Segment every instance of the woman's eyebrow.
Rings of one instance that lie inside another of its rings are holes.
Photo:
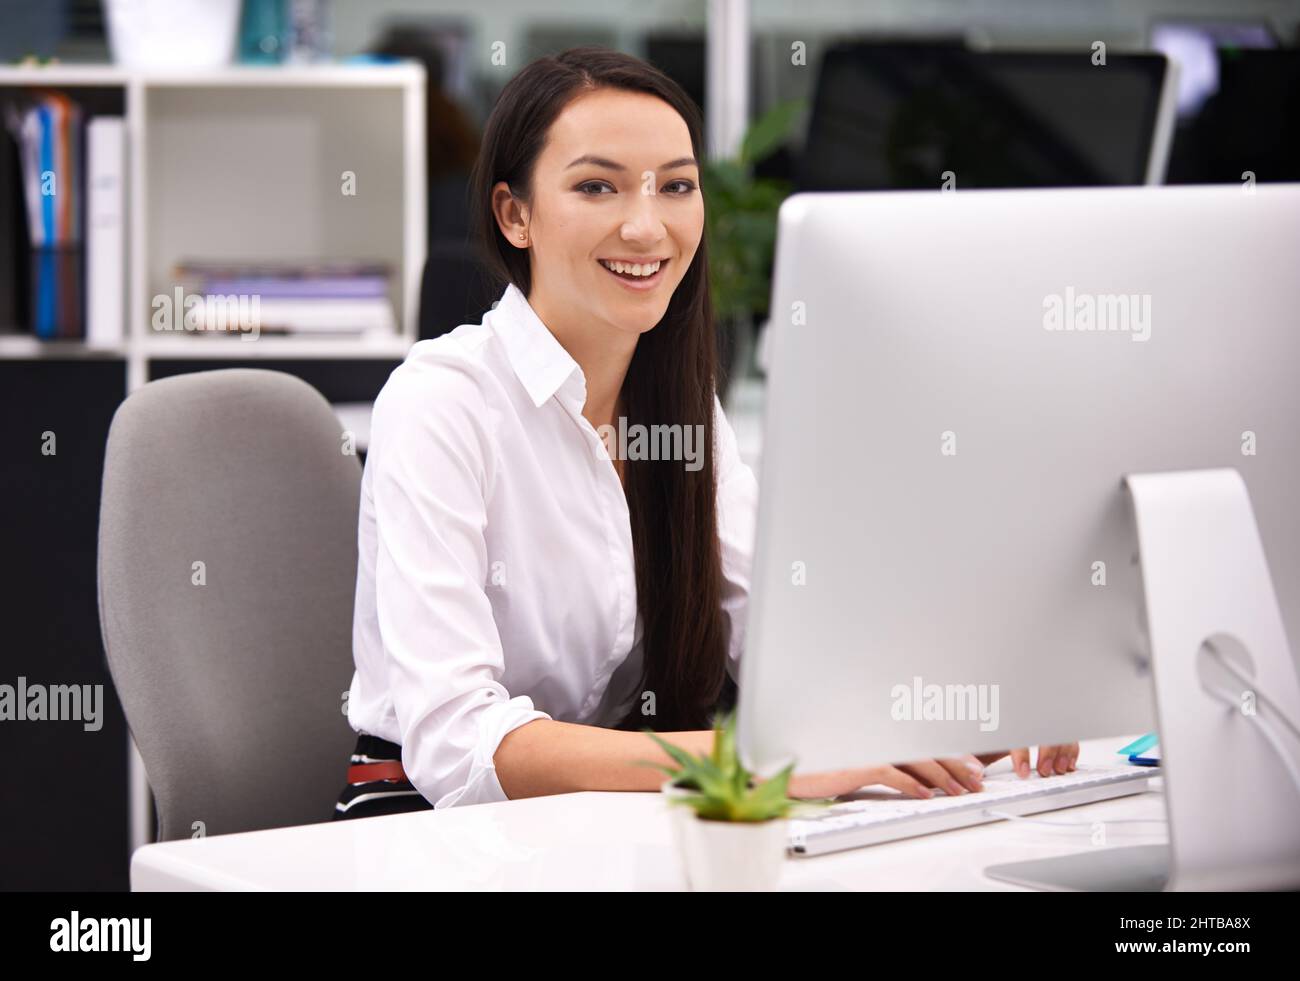
[[[626,171],[627,168],[622,165],[603,157],[589,154],[584,154],[570,163],[565,169],[584,164],[597,166],[621,172]],[[675,159],[660,166],[658,170],[668,170],[686,166],[698,166],[698,162],[694,156],[688,156]]]

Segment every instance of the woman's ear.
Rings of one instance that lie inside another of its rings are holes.
[[[504,237],[513,245],[519,248],[528,248],[528,223],[527,208],[514,195],[506,182],[500,181],[495,184],[492,191],[492,209],[499,229]]]

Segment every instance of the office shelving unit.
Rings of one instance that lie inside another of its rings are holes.
[[[0,325],[0,359],[118,357],[126,363],[128,393],[149,380],[148,362],[156,359],[401,358],[417,337],[417,306],[426,239],[424,71],[417,63],[357,66],[241,67],[191,72],[137,72],[106,66],[0,67],[0,93],[7,89],[116,90],[124,103],[128,145],[126,242],[128,278],[125,337],[112,347],[96,349],[75,341],[44,342],[9,325]],[[391,298],[399,328],[392,337],[261,337],[255,343],[197,331],[193,336],[164,335],[150,329],[153,296],[171,294],[170,269],[182,259],[270,260],[354,256],[387,261],[395,271]],[[355,174],[356,195],[342,194],[342,173]]]
[[[419,287],[426,253],[425,75],[418,63],[371,65],[232,67],[220,70],[139,72],[110,66],[0,66],[0,101],[28,89],[55,89],[84,99],[99,111],[121,112],[126,122],[125,327],[122,340],[101,348],[70,340],[42,341],[15,324],[0,324],[0,370],[11,382],[0,386],[0,422],[15,426],[15,438],[26,439],[32,418],[74,429],[87,449],[77,457],[78,473],[46,502],[32,506],[34,523],[79,500],[102,470],[103,437],[116,404],[154,377],[233,364],[292,370],[328,362],[344,362],[366,392],[335,397],[347,403],[373,396],[379,382],[417,339]],[[261,336],[254,342],[207,332],[155,332],[151,326],[153,297],[172,294],[172,266],[188,259],[243,261],[340,257],[385,261],[395,270],[390,293],[398,327],[392,336]],[[80,576],[93,566],[96,501],[63,542],[24,540],[9,561],[26,566],[33,598],[68,590],[84,619],[89,581],[69,585],[68,554]],[[153,839],[152,803],[142,763],[128,735],[128,834],[132,849]],[[67,624],[67,645],[80,651],[99,637],[98,622]],[[12,491],[44,479],[38,465],[24,463],[4,481]],[[355,195],[342,193],[344,171],[355,174]],[[105,758],[102,769],[120,773],[118,762]],[[62,559],[41,557],[61,550]]]

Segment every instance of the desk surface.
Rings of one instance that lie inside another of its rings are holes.
[[[147,845],[135,851],[130,875],[133,890],[679,890],[687,887],[673,843],[665,802],[659,793],[586,792]],[[786,859],[779,888],[792,891],[1016,889],[983,876],[989,864],[1073,853],[1095,848],[1091,824],[1069,827],[1004,821],[821,856]],[[1105,824],[1106,846],[1167,843],[1162,779],[1154,778],[1147,793],[1051,812],[1047,819],[1112,822],[1121,819],[1152,819],[1157,823]],[[1112,764],[1125,737],[1083,742],[1080,762]],[[1005,759],[989,769],[994,772],[1010,767]]]

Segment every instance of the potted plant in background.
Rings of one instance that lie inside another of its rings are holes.
[[[706,161],[701,172],[706,208],[706,237],[709,254],[711,303],[722,335],[724,381],[744,376],[751,358],[754,316],[766,315],[769,306],[778,209],[792,189],[788,181],[753,177],[753,164],[767,157],[787,139],[793,120],[805,108],[801,101],[789,101],[772,107],[748,128],[737,157]]]
[[[736,750],[735,731],[735,710],[715,717],[712,753],[697,757],[663,740],[650,729],[643,730],[677,763],[676,767],[645,761],[669,776],[662,788],[670,806],[673,834],[689,886],[698,891],[770,891],[776,888],[787,846],[787,817],[821,811],[830,801],[800,801],[787,797],[788,781],[794,767],[793,763],[768,780],[760,781],[742,765]]]

